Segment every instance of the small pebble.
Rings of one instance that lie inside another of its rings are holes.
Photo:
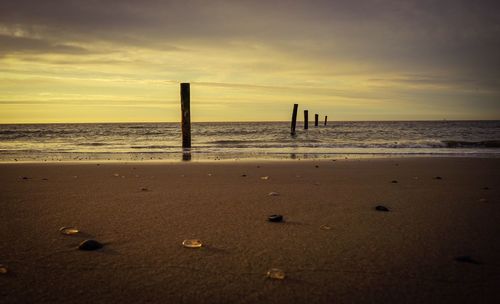
[[[246,174],[242,174],[241,177],[246,177],[247,175]]]
[[[86,240],[82,242],[81,242],[78,247],[79,250],[87,251],[91,251],[96,250],[103,248],[103,244],[95,240]]]
[[[269,176],[264,176],[260,177],[262,180],[268,180],[269,178]]]
[[[273,269],[268,270],[267,275],[268,278],[278,280],[283,280],[286,276],[284,271],[280,269],[276,268],[271,268]]]
[[[149,191],[149,189],[144,187],[140,189],[142,190],[141,191],[145,192],[148,191]]]
[[[114,177],[118,177],[121,176],[117,173],[114,173],[113,175]]]
[[[277,192],[271,192],[267,195],[272,196],[278,196],[281,195]]]
[[[208,176],[212,176],[212,174],[210,173],[207,174]]]
[[[319,168],[319,165],[315,165],[315,168]]]
[[[477,264],[475,265],[481,264],[481,263],[470,256],[459,256],[455,258],[455,261],[465,263]]]
[[[196,239],[187,239],[182,242],[182,244],[183,246],[189,248],[198,248],[202,247],[202,242],[200,240]]]
[[[320,229],[323,230],[331,230],[332,229],[331,226],[327,225],[324,225],[320,226]]]
[[[8,269],[5,265],[0,264],[0,274],[7,274],[9,270]]]
[[[396,180],[392,180],[391,183],[398,183],[398,181]]]
[[[439,180],[443,179],[441,178],[443,177],[437,176],[435,177],[434,178],[434,179]]]
[[[25,176],[21,177],[21,179],[26,180],[30,178],[28,177]]]
[[[274,214],[275,215],[271,215],[268,217],[268,221],[273,222],[281,222],[283,221],[283,217],[282,215]]]
[[[380,211],[388,212],[390,210],[386,207],[381,205],[379,205],[375,207],[375,210]]]

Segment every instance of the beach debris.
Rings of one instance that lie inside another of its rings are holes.
[[[116,173],[114,173],[113,176],[116,177],[120,177],[120,174]]]
[[[268,221],[273,222],[282,222],[283,220],[283,216],[278,214],[273,214],[268,217]]]
[[[278,280],[283,280],[286,276],[284,271],[280,269],[276,268],[273,268],[268,270],[266,275],[267,275],[268,278]]]
[[[198,248],[202,247],[202,242],[198,239],[187,239],[182,242],[182,245],[187,248]]]
[[[330,230],[333,228],[331,226],[327,225],[321,225],[320,228],[322,230]]]
[[[455,259],[454,260],[458,262],[474,264],[478,265],[482,263],[472,257],[467,255],[465,256],[461,256],[455,257]]]
[[[375,210],[380,211],[387,212],[390,210],[386,207],[381,205],[379,205],[375,207]]]
[[[68,235],[74,235],[79,233],[80,231],[75,227],[61,227],[59,230],[61,234]]]
[[[272,196],[278,196],[281,195],[277,192],[271,192],[267,195]]]
[[[433,178],[437,180],[442,180],[442,177],[441,176],[437,176]]]
[[[7,266],[0,264],[0,274],[7,274],[9,271],[7,267]]]
[[[269,176],[263,176],[261,177],[259,178],[263,180],[268,180],[269,178]]]
[[[398,181],[396,180],[392,180],[391,183],[398,183]]]
[[[488,202],[488,200],[486,198],[483,198],[479,199],[479,202],[486,203],[484,202]]]
[[[103,248],[104,245],[99,242],[95,240],[93,240],[89,239],[91,240],[86,240],[80,243],[78,247],[79,250],[87,251],[91,251],[96,250]]]
[[[149,191],[149,189],[145,187],[144,187],[140,189],[142,190],[141,191],[145,192]]]

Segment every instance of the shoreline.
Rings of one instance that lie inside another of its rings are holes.
[[[412,158],[282,161],[139,162],[99,163],[0,163],[0,215],[4,221],[0,229],[0,264],[7,266],[10,273],[0,276],[0,300],[9,303],[99,302],[210,303],[346,303],[359,302],[394,303],[495,302],[500,296],[497,285],[500,274],[500,244],[497,240],[500,230],[500,158]],[[83,252],[76,249],[80,241],[91,238],[106,244],[103,249],[93,252]],[[182,240],[198,238],[204,243],[201,250],[182,248]],[[286,275],[285,280],[270,280],[265,273],[272,268],[282,269]],[[67,236],[59,234],[59,227],[74,226],[82,231],[79,235]],[[269,223],[266,219],[271,214],[283,214],[285,223]],[[385,205],[390,212],[378,212],[373,208],[378,205]]]

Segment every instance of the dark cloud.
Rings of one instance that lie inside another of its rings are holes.
[[[61,43],[55,43],[47,40],[13,36],[3,35],[0,34],[0,55],[8,53],[47,53],[70,54],[86,54],[90,52],[82,47],[69,45]]]
[[[262,44],[271,50],[300,58],[322,62],[334,71],[337,62],[359,63],[380,71],[421,72],[425,71],[454,73],[481,78],[499,78],[500,62],[500,7],[497,1],[444,0],[440,1],[419,0],[407,1],[383,0],[361,1],[350,0],[338,1],[329,0],[306,1],[291,0],[271,1],[223,1],[219,0],[197,1],[124,0],[120,1],[74,0],[18,0],[0,2],[0,25],[8,32],[21,31],[25,38],[10,38],[2,35],[3,40],[13,39],[7,44],[2,42],[1,52],[23,52],[27,51],[73,53],[86,51],[71,45],[104,42],[119,47],[130,46],[160,50],[180,50],[187,45],[202,45],[226,49],[231,42],[237,41]]]

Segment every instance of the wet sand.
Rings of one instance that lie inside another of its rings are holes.
[[[0,303],[364,303],[492,303],[500,297],[500,159],[442,158],[358,159],[357,160],[221,162],[201,163],[128,163],[0,164],[0,263],[8,267],[9,273],[0,275]],[[83,239],[96,239],[106,245],[97,251],[80,251],[75,248]],[[284,280],[266,279],[266,272],[271,268],[280,268],[287,274]],[[181,247],[182,240],[200,238],[204,246],[198,250]],[[76,226],[83,232],[78,235],[66,236],[57,231],[64,226]],[[281,213],[286,220],[282,223],[267,223],[267,216]],[[375,211],[377,204],[389,207],[389,212]],[[269,196],[270,191],[280,195]]]

